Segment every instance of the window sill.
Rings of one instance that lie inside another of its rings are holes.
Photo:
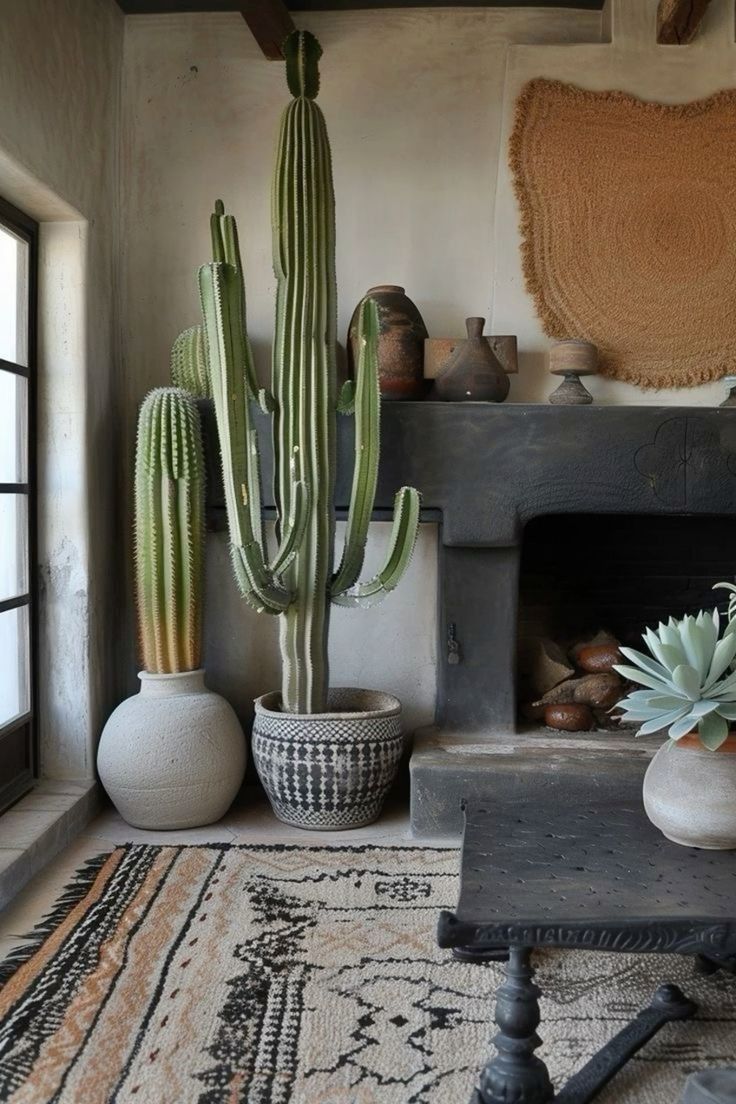
[[[32,790],[0,816],[0,909],[4,908],[34,875],[70,843],[96,814],[100,805],[100,791],[97,781],[64,781],[40,780]]]

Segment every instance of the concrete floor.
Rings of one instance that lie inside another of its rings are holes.
[[[216,824],[203,828],[169,832],[146,831],[132,828],[110,806],[97,816],[77,838],[31,881],[0,915],[0,961],[13,949],[18,946],[53,905],[75,872],[88,858],[127,842],[139,842],[159,844],[192,844],[214,842],[252,843],[256,844],[288,842],[316,845],[368,843],[388,846],[421,845],[422,841],[413,838],[410,833],[407,795],[400,793],[390,798],[379,821],[368,827],[351,831],[333,832],[300,831],[283,824],[275,817],[262,793],[256,790],[237,800],[226,816]],[[431,846],[443,846],[443,842],[432,839]],[[447,840],[444,846],[457,847],[456,842]]]

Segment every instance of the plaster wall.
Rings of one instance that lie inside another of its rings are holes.
[[[119,694],[119,664],[114,657],[119,568],[116,500],[120,460],[116,448],[118,404],[116,363],[115,268],[119,98],[124,20],[114,0],[3,0],[0,29],[0,194],[40,221],[38,417],[39,481],[40,657],[40,727],[41,773],[56,778],[91,778],[94,774],[94,746],[102,722]]]
[[[566,58],[566,79],[601,83],[590,61],[610,56],[610,17],[561,9],[415,9],[314,13],[298,22],[316,32],[324,49],[320,103],[326,116],[332,145],[337,205],[339,332],[343,339],[352,309],[367,287],[382,282],[402,283],[420,308],[433,336],[458,334],[466,315],[496,316],[496,332],[519,332],[523,337],[520,375],[513,379],[510,401],[543,401],[549,389],[540,357],[541,342],[519,274],[515,210],[496,205],[497,184],[505,195],[505,132],[515,86],[507,74],[519,55],[542,74],[550,57]],[[127,464],[130,472],[135,408],[148,388],[167,382],[169,347],[178,331],[198,320],[195,270],[209,256],[208,213],[218,195],[238,217],[246,267],[249,326],[260,373],[266,376],[273,323],[274,280],[271,268],[270,181],[278,116],[287,99],[282,66],[264,60],[238,14],[130,17],[126,21],[122,119],[122,291],[124,398],[121,415],[128,429]],[[393,689],[405,700],[410,725],[431,721],[434,707],[436,654],[436,529],[425,526],[408,580],[386,603],[369,612],[335,611],[331,680]],[[223,535],[209,537],[206,655],[212,683],[247,714],[249,698],[279,683],[275,625],[243,607],[231,579]],[[718,58],[717,82],[733,83],[721,61],[731,40],[722,24],[729,0],[714,0],[696,65],[666,59],[665,49],[687,56],[689,49],[650,48],[652,0],[620,0],[630,18],[615,47],[636,54],[626,73],[646,65],[646,95],[700,96],[711,57]],[[713,404],[718,387],[653,395],[609,382],[598,397],[607,402]],[[372,526],[369,555],[373,559],[384,536],[381,525]]]

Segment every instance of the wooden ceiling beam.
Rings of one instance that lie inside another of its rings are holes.
[[[288,34],[295,29],[291,16],[284,0],[118,0],[119,7],[127,14],[166,14],[182,12],[213,12],[231,11],[240,12],[265,56],[270,60],[282,60],[281,46]]]
[[[266,58],[270,60],[280,60],[283,56],[281,47],[288,34],[295,29],[291,16],[283,0],[240,0],[240,7],[243,17]]]
[[[658,44],[677,45],[684,45],[692,42],[696,35],[710,0],[659,0],[657,19],[657,40]]]

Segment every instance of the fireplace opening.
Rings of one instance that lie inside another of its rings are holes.
[[[642,649],[641,634],[646,626],[716,606],[725,612],[727,592],[712,590],[714,582],[736,580],[736,518],[717,516],[654,516],[562,514],[537,517],[525,526],[520,563],[517,671],[517,696],[520,723],[538,723],[573,731],[618,727],[609,710],[626,689],[610,671],[610,657],[617,643]]]

